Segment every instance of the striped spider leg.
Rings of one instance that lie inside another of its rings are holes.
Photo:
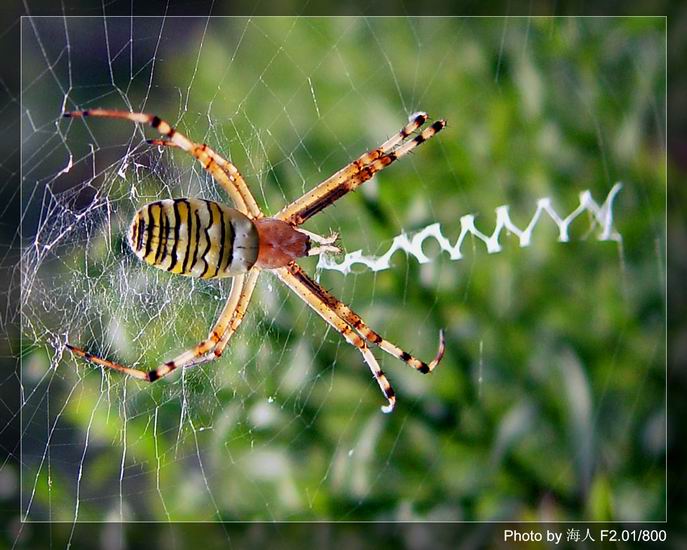
[[[144,381],[152,382],[169,374],[178,368],[190,367],[212,359],[211,351],[216,351],[220,342],[224,342],[223,348],[230,336],[238,327],[245,314],[252,291],[252,287],[244,291],[245,278],[256,281],[260,269],[253,269],[248,276],[242,274],[234,276],[229,297],[217,321],[210,332],[209,336],[192,349],[183,353],[171,361],[166,362],[149,371],[144,371],[125,366],[107,359],[101,358],[71,344],[66,346],[75,354],[100,366],[110,368],[124,373]]]
[[[194,143],[159,117],[150,114],[98,109],[63,113],[65,117],[78,118],[89,117],[116,118],[149,125],[162,135],[163,139],[146,140],[152,145],[179,147],[200,162],[202,166],[228,193],[237,209],[213,201],[190,198],[168,199],[147,204],[136,212],[128,234],[128,243],[136,255],[151,266],[181,275],[209,279],[232,277],[233,282],[229,296],[208,337],[189,350],[147,372],[133,368],[99,357],[71,344],[66,345],[74,354],[102,367],[113,369],[144,381],[153,382],[180,368],[191,367],[220,357],[244,318],[261,270],[270,270],[362,354],[388,401],[382,410],[389,413],[395,407],[395,393],[367,344],[373,344],[422,373],[431,372],[444,356],[445,341],[441,330],[438,353],[429,364],[422,362],[370,329],[357,314],[311,279],[296,263],[297,258],[340,250],[335,245],[337,234],[324,238],[299,227],[303,223],[445,128],[445,121],[438,120],[420,132],[428,117],[423,111],[412,115],[407,125],[377,148],[367,152],[270,218],[265,217],[237,168],[205,144]]]
[[[357,314],[308,276],[296,263],[292,263],[276,270],[277,276],[330,325],[343,335],[346,340],[360,351],[388,401],[387,405],[382,407],[383,412],[391,412],[395,405],[395,392],[366,343],[374,344],[424,374],[431,372],[441,360],[445,351],[445,341],[442,329],[439,338],[439,347],[435,357],[428,365],[383,338],[367,326]]]
[[[225,190],[229,194],[238,210],[252,218],[259,218],[263,215],[237,168],[230,162],[224,159],[205,144],[196,144],[165,121],[154,115],[103,109],[89,109],[87,110],[66,112],[62,114],[66,118],[73,118],[96,117],[122,119],[137,123],[150,125],[167,139],[150,140],[147,142],[163,145],[172,145],[180,148],[198,160],[203,167]]]
[[[405,155],[435,135],[444,128],[447,123],[443,120],[438,120],[411,140],[404,141],[427,122],[428,116],[425,112],[418,112],[412,116],[408,124],[395,135],[377,148],[366,153],[281,210],[275,217],[298,226],[348,193],[355,190],[366,181],[392,163]]]
[[[190,151],[191,154],[200,161],[204,168],[228,191],[239,211],[246,213],[252,218],[262,218],[264,215],[258,206],[239,171],[233,164],[222,157],[206,144],[196,145],[197,149],[197,153]],[[146,142],[152,145],[183,148],[175,139],[150,139]],[[222,176],[217,177],[215,165],[225,174],[226,179]],[[202,157],[198,158],[197,154],[207,155],[209,161]],[[227,178],[231,184],[229,187],[226,183]],[[228,189],[235,187],[235,191]],[[239,205],[244,205],[243,210]]]

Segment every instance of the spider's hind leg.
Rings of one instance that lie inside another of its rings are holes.
[[[152,144],[160,146],[178,147],[196,159],[209,174],[222,186],[232,199],[237,209],[252,219],[258,219],[263,217],[262,213],[239,171],[232,163],[222,157],[205,144],[195,143],[158,116],[145,113],[95,108],[89,109],[63,112],[63,117],[72,118],[98,117],[128,120],[134,123],[147,124],[160,133],[164,137],[147,141]]]

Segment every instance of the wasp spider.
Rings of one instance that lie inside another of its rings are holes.
[[[153,267],[182,275],[208,279],[232,277],[233,283],[227,302],[207,338],[191,349],[149,371],[142,371],[99,357],[73,345],[66,344],[73,353],[97,365],[119,371],[143,381],[153,382],[180,368],[192,366],[220,357],[232,335],[242,322],[261,270],[270,270],[351,344],[359,350],[388,401],[382,410],[391,413],[395,404],[395,393],[368,346],[372,343],[422,373],[430,373],[443,357],[445,346],[443,331],[440,331],[438,352],[430,363],[423,362],[382,337],[367,326],[360,316],[310,278],[296,263],[296,259],[326,251],[339,251],[334,245],[337,235],[324,238],[299,228],[304,222],[368,180],[375,174],[435,135],[445,127],[445,120],[438,120],[421,131],[428,118],[426,113],[415,113],[400,131],[377,148],[366,153],[281,210],[275,217],[265,217],[236,167],[205,144],[194,143],[160,118],[149,114],[100,109],[64,112],[66,118],[98,117],[120,119],[149,125],[163,135],[162,139],[147,140],[151,144],[178,147],[197,159],[230,196],[235,209],[213,201],[191,198],[167,199],[144,205],[134,216],[128,235],[128,243],[136,255]]]

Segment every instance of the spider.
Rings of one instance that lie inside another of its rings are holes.
[[[377,148],[364,154],[285,207],[273,217],[265,217],[236,167],[205,144],[195,143],[157,116],[144,113],[101,109],[90,109],[62,113],[65,118],[97,117],[126,120],[150,126],[162,135],[162,139],[146,140],[151,145],[178,147],[194,157],[231,197],[235,209],[213,201],[191,198],[166,199],[147,204],[136,212],[128,232],[128,243],[135,255],[155,268],[182,275],[207,279],[231,277],[233,281],[228,299],[207,338],[175,358],[147,372],[119,364],[67,343],[72,353],[97,365],[118,371],[143,381],[154,382],[180,368],[191,367],[220,357],[232,336],[242,322],[261,270],[270,270],[361,353],[388,402],[382,409],[386,414],[394,409],[396,399],[394,391],[368,346],[373,344],[422,373],[430,373],[442,359],[445,349],[443,329],[439,334],[439,348],[431,363],[425,363],[383,338],[363,321],[361,317],[308,276],[296,262],[298,258],[340,250],[335,245],[338,234],[325,238],[299,228],[303,223],[442,130],[446,124],[444,120],[438,120],[422,130],[429,117],[425,112],[414,113],[401,130]]]

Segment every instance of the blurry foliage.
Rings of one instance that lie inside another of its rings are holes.
[[[664,21],[660,19],[316,19],[212,19],[200,45],[202,26],[171,20],[163,35],[152,90],[141,75],[126,92],[133,105],[163,116],[194,139],[207,142],[239,166],[261,204],[272,213],[365,150],[380,143],[419,108],[450,122],[440,136],[307,225],[312,232],[340,231],[344,249],[383,254],[394,235],[438,221],[452,242],[458,237],[460,216],[474,212],[478,228],[490,234],[497,206],[507,203],[517,225],[526,226],[540,197],[550,196],[559,213],[572,212],[583,189],[602,202],[615,181],[625,182],[613,211],[624,243],[598,242],[585,219],[573,223],[570,244],[559,243],[552,224],[537,227],[530,248],[519,248],[516,238],[502,238],[503,252],[490,256],[479,241],[464,247],[465,258],[455,263],[442,254],[425,266],[396,254],[391,271],[349,275],[322,271],[321,281],[389,339],[422,357],[432,356],[439,327],[447,330],[448,353],[432,377],[423,377],[376,350],[399,398],[397,410],[387,417],[378,410],[383,399],[359,355],[267,274],[263,276],[248,317],[225,359],[184,374],[150,387],[63,358],[48,397],[53,416],[76,385],[52,442],[50,471],[42,464],[30,515],[72,520],[77,476],[87,428],[90,438],[80,485],[79,519],[227,519],[660,520],[665,514],[665,306]],[[155,307],[121,295],[125,316],[104,307],[102,326],[116,318],[129,338],[108,352],[117,358],[151,366],[192,344],[209,329],[227,288],[175,281],[195,297],[166,306],[178,329],[167,331],[167,317],[149,318]],[[154,196],[180,196],[173,183],[160,186],[160,178],[178,166],[177,182],[193,190],[191,161],[177,151],[147,151],[134,158],[151,170],[113,188],[123,196],[134,182],[142,204]],[[83,66],[108,67],[97,47],[92,59],[80,59],[79,37],[85,25],[69,19],[76,85],[68,98],[77,105],[126,108],[116,93],[93,92]],[[119,228],[62,259],[62,269],[81,268],[89,257],[87,278],[111,269],[112,256],[125,255]],[[29,418],[31,439],[25,446],[24,502],[32,489],[50,422],[40,414]],[[89,122],[102,147],[124,143],[133,130],[121,122]],[[54,350],[42,342],[24,358],[24,368],[46,369]],[[85,147],[91,137],[77,124],[65,138],[71,148]],[[166,278],[128,259],[122,260],[133,278]],[[107,32],[112,41],[128,39],[128,23],[113,21]],[[112,64],[115,81],[128,82],[127,55]],[[130,340],[145,326],[149,336],[143,358]],[[148,62],[154,31],[136,52],[136,63]],[[105,306],[115,303],[121,287],[100,288]],[[44,102],[47,117],[57,117],[62,96]],[[204,180],[198,194],[223,197]],[[102,352],[97,331],[84,344]],[[119,478],[124,437],[127,457],[122,482]],[[315,259],[302,262],[313,273]]]

